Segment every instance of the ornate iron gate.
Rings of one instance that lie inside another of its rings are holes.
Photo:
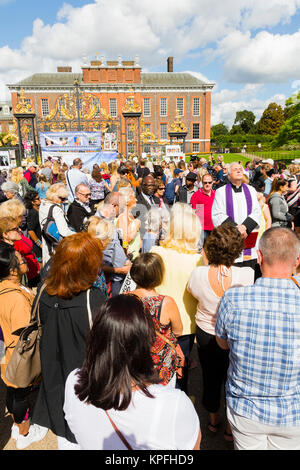
[[[106,133],[116,133],[118,146],[120,147],[122,139],[121,117],[113,117],[101,108],[100,101],[96,95],[79,90],[79,85],[75,83],[75,89],[70,92],[70,94],[66,93],[58,97],[55,107],[50,111],[49,115],[43,118],[36,116],[38,132],[69,132],[73,131],[96,132],[101,132],[101,141],[103,147],[104,141],[104,137]]]

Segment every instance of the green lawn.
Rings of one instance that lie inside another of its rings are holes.
[[[243,154],[233,153],[228,153],[224,154],[214,154],[215,161],[218,155],[223,155],[224,161],[225,163],[229,163],[234,162],[241,161],[243,165],[244,166],[247,161],[250,161],[250,158],[245,157]],[[201,157],[205,157],[208,162],[208,156],[210,155],[201,155]],[[190,156],[186,157],[186,162],[189,162],[190,160]]]
[[[300,158],[300,150],[290,151],[282,151],[276,150],[278,151],[259,152],[255,152],[254,154],[264,159],[271,158],[274,160],[292,160],[296,158]]]
[[[278,151],[258,152],[254,152],[250,154],[255,155],[263,159],[267,159],[271,158],[275,161],[282,161],[293,160],[300,157],[300,150],[295,151]],[[233,153],[227,153],[223,154],[225,164],[226,163],[230,163],[236,161],[241,161],[244,166],[247,161],[251,161],[251,159],[243,154]],[[209,153],[206,155],[200,155],[208,160]],[[186,162],[190,161],[190,156],[186,157]],[[221,154],[214,154],[214,158],[216,161],[216,157]]]

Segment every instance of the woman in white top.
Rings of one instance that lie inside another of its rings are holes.
[[[57,226],[58,233],[62,237],[66,237],[75,233],[69,228],[65,213],[63,209],[63,203],[67,201],[68,195],[68,191],[65,185],[61,183],[57,183],[50,186],[46,193],[47,199],[43,199],[40,206],[39,213],[39,220],[42,230],[45,223],[49,213],[51,206],[55,206],[53,210],[53,217]],[[42,249],[43,267],[48,262],[51,256],[51,247],[49,246],[44,238],[42,238]]]
[[[136,295],[128,294],[111,297],[101,306],[88,338],[86,358],[82,368],[72,371],[66,382],[64,411],[67,422],[82,450],[161,450],[165,449],[180,450],[199,449],[201,436],[198,416],[191,401],[184,392],[161,385],[150,352],[156,337],[152,318],[148,310],[144,308],[143,302]]]
[[[216,313],[220,301],[225,291],[231,287],[240,285],[242,286],[254,284],[254,269],[247,267],[237,267],[232,265],[243,250],[244,240],[239,231],[228,223],[214,228],[210,235],[206,240],[202,252],[206,266],[197,267],[193,270],[188,283],[187,289],[198,301],[196,317],[196,334],[198,353],[203,375],[203,395],[202,404],[209,413],[209,430],[216,433],[220,424],[220,417],[219,412],[222,386],[226,379],[228,364],[228,351],[223,350],[216,344],[215,333]],[[224,436],[227,441],[232,440],[229,424],[227,422]]]

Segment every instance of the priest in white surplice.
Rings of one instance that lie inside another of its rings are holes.
[[[256,191],[252,186],[243,183],[243,168],[241,164],[234,162],[229,166],[228,173],[228,177],[229,183],[221,187],[216,190],[214,202],[212,208],[212,220],[215,227],[225,223],[229,223],[236,226],[244,237],[246,246],[244,251],[239,258],[235,260],[235,265],[244,266],[251,266],[254,270],[257,263],[257,253],[258,243],[257,234],[261,219],[261,209],[257,198]]]

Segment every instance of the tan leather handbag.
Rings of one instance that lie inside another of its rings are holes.
[[[19,333],[19,331],[13,332],[13,334],[19,334],[19,338],[13,352],[10,360],[7,366],[5,376],[10,383],[19,388],[25,388],[31,385],[37,381],[41,375],[41,366],[39,345],[42,332],[39,313],[39,303],[41,295],[46,285],[43,285],[40,290],[34,307],[32,311],[30,323]]]

